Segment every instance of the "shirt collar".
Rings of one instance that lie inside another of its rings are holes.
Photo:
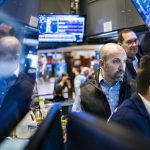
[[[99,83],[103,82],[101,81],[108,82],[106,83],[110,85],[109,82],[104,79],[101,73],[101,70],[99,73]],[[116,84],[120,84],[122,81],[121,82],[119,81],[117,82],[116,83]]]
[[[138,93],[143,102],[146,109],[149,115],[150,115],[150,102],[139,93]]]
[[[101,71],[99,74],[99,83],[103,80],[105,79],[102,77]]]
[[[15,74],[17,78],[19,75],[20,69],[19,65],[18,65],[16,70],[14,72],[14,76]]]

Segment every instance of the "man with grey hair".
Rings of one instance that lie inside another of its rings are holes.
[[[73,104],[72,111],[75,111],[80,112],[81,111],[80,102],[80,87],[88,81],[91,71],[90,68],[86,67],[84,67],[81,69],[81,73],[75,77],[74,81],[75,95],[75,99]]]
[[[125,72],[127,56],[124,50],[120,45],[113,43],[108,43],[103,46],[100,51],[100,61],[99,59],[100,68],[98,71],[95,79],[91,80],[81,88],[81,94],[80,92],[81,100],[81,106],[82,110],[83,110],[99,117],[101,117],[107,120],[113,111],[127,98],[129,98],[134,91],[135,87],[134,86],[134,81],[130,81],[124,76]]]
[[[0,38],[0,123],[1,121],[0,130],[0,136],[3,137],[3,133],[9,132],[13,128],[7,125],[9,124],[14,127],[15,127],[16,123],[20,120],[23,115],[28,109],[30,105],[31,101],[32,92],[34,87],[34,82],[29,76],[25,74],[20,71],[19,63],[21,50],[21,45],[19,41],[16,37],[12,36],[7,36]]]
[[[25,74],[20,71],[19,60],[20,60],[21,46],[20,42],[16,37],[12,36],[5,36],[0,39],[0,88],[0,110],[1,110],[7,105],[15,103],[18,105],[20,100],[26,99],[30,99],[32,94],[32,92],[34,85],[34,81],[29,77]],[[29,102],[30,101],[26,102],[29,103]]]

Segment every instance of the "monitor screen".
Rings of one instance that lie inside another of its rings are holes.
[[[38,61],[38,56],[34,54],[28,54],[27,57],[30,61],[30,66],[29,67],[33,69],[37,69]]]
[[[57,63],[56,66],[56,73],[55,73],[57,77],[61,76],[61,74],[65,72],[66,74],[67,70],[67,64],[65,63]]]
[[[148,0],[132,0],[133,3],[140,15],[150,30],[150,1]]]
[[[83,42],[85,31],[85,16],[77,15],[70,15],[64,14],[66,15],[50,14],[40,14],[38,20],[39,18],[39,26],[38,24],[39,30],[39,42],[76,42],[78,43]]]

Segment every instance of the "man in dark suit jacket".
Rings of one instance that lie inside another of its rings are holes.
[[[133,94],[131,98],[123,102],[120,106],[113,114],[110,118],[109,122],[115,122],[124,126],[125,127],[129,128],[129,129],[138,133],[141,133],[150,138],[150,55],[146,55],[148,56],[144,56],[141,58],[140,67],[138,70],[137,75],[137,92],[134,94]]]
[[[67,73],[62,73],[60,77],[58,78],[56,78],[54,85],[54,92],[55,96],[54,97],[54,101],[61,101],[65,100],[64,95],[63,89],[64,90],[67,86],[68,90],[68,94],[70,94],[67,96],[70,96],[71,88],[71,83],[69,77]]]
[[[9,133],[15,126],[25,114],[28,111],[31,101],[32,92],[34,87],[34,81],[27,75],[23,73],[20,73],[19,63],[19,59],[21,47],[19,40],[12,36],[5,36],[7,37],[2,37],[0,40],[0,87],[1,85],[0,92],[0,140],[1,140],[6,136],[9,134]]]
[[[126,52],[127,55],[126,70],[125,72],[127,76],[133,79],[136,79],[136,72],[139,65],[139,62],[141,57],[141,53],[139,51],[138,44],[138,42],[139,44],[138,39],[134,31],[130,29],[125,29],[121,31],[118,37],[118,43],[123,47]]]

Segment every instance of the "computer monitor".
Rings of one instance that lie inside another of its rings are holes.
[[[25,150],[64,150],[63,139],[62,135],[61,122],[60,106],[59,104],[55,104],[50,110],[47,116],[43,122],[41,123],[39,127],[35,133],[31,138],[30,141],[26,147]]]
[[[27,55],[27,59],[31,61],[30,62],[29,68],[34,69],[36,70],[38,65],[38,56],[35,54],[30,53]]]
[[[85,16],[74,14],[40,14],[39,17],[39,26],[38,24],[39,30],[39,42],[71,42],[79,43],[83,42],[84,38],[85,30]]]
[[[149,149],[150,145],[146,145],[146,141],[143,137],[139,137],[135,136],[130,132],[119,126],[112,124],[108,126],[106,122],[100,119],[98,119],[84,112],[80,113],[73,113],[69,114],[67,130],[68,135],[67,141],[68,139],[67,146],[67,150],[117,150],[130,150],[145,149]]]
[[[150,1],[148,0],[132,0],[132,2],[140,15],[150,30]]]

